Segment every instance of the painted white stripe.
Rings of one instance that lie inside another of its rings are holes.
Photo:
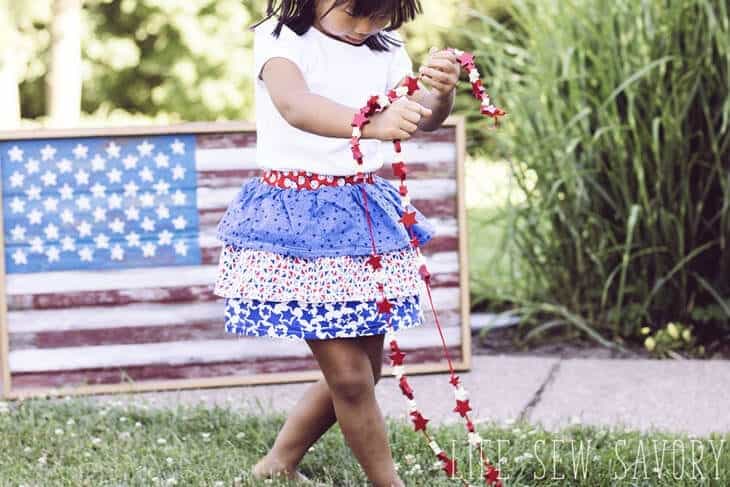
[[[43,273],[15,273],[6,275],[6,295],[31,295],[36,294],[82,292],[82,291],[129,290],[168,287],[184,287],[206,285],[212,288],[217,274],[217,264],[213,265],[134,268],[108,271],[58,271]],[[425,257],[427,267],[432,274],[454,272],[458,271],[458,252],[439,252]]]
[[[451,179],[413,179],[406,182],[410,195],[412,199],[437,199],[449,197],[456,197],[457,185],[455,180]],[[215,188],[198,187],[196,193],[198,208],[203,210],[227,208],[230,203],[236,196],[241,189],[241,186]]]
[[[217,340],[166,342],[162,343],[101,346],[91,346],[33,350],[16,350],[9,353],[10,370],[14,373],[72,370],[86,368],[111,367],[125,367],[156,364],[177,365],[276,357],[311,357],[311,351],[305,342],[297,342],[280,339],[256,337],[236,337],[232,335],[225,339]],[[396,335],[400,348],[405,350],[441,346],[440,335],[430,327],[422,325],[416,328],[403,330]],[[447,347],[461,343],[461,327],[452,327],[443,329]]]
[[[126,305],[55,309],[12,311],[7,312],[8,333],[97,329],[111,329],[142,326],[166,326],[203,320],[223,322],[224,312],[224,304],[222,298],[216,302],[163,304],[157,303],[134,303]],[[460,291],[458,287],[432,289],[432,294],[437,311],[458,308]],[[423,284],[423,310],[429,312],[426,292]]]
[[[255,145],[249,147],[210,149],[197,149],[196,154],[196,171],[208,171],[242,169],[257,169]],[[401,154],[398,160],[403,160],[407,163],[414,162],[429,164],[444,162],[452,162],[456,160],[457,150],[453,142],[406,141],[401,144]],[[393,144],[386,143],[381,145],[384,162],[386,167],[396,159]]]

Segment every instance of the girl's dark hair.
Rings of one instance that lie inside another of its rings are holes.
[[[350,2],[353,16],[375,18],[381,15],[390,15],[390,21],[387,27],[383,30],[387,32],[398,29],[403,23],[414,19],[418,13],[423,12],[419,0],[335,0],[333,5],[325,13],[323,17],[336,7]],[[279,19],[273,33],[278,38],[283,24],[301,36],[312,27],[315,16],[315,6],[316,0],[268,0],[266,17],[249,28],[250,31],[276,14]],[[391,46],[401,46],[398,40],[381,32],[379,32],[366,40],[364,44],[374,51],[389,51]]]

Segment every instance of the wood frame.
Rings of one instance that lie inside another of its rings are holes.
[[[274,373],[255,375],[163,380],[113,384],[99,384],[57,388],[33,388],[14,390],[9,365],[9,332],[7,320],[7,309],[5,269],[4,217],[0,206],[0,251],[0,361],[0,399],[17,399],[33,397],[120,393],[222,387],[278,383],[314,381],[322,377],[321,371]],[[461,331],[461,360],[451,362],[455,370],[468,371],[471,367],[471,342],[468,243],[467,225],[464,190],[466,137],[464,116],[450,115],[442,125],[455,127],[457,152],[456,156],[457,214],[459,246],[459,272]],[[229,122],[205,122],[183,123],[160,126],[141,126],[65,129],[35,129],[12,131],[0,131],[0,142],[19,140],[80,137],[154,135],[197,133],[225,133],[247,131],[255,131],[255,123],[247,121]],[[449,370],[446,363],[409,365],[406,360],[405,366],[407,374],[437,373]],[[392,366],[383,365],[382,376],[393,376]],[[2,200],[2,186],[0,186],[0,200]]]

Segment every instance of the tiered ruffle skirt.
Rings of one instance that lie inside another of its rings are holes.
[[[398,191],[394,184],[375,174],[373,182],[319,187],[315,189],[280,188],[264,182],[261,176],[247,180],[229,205],[217,227],[217,239],[223,242],[213,294],[224,298],[225,332],[243,336],[256,336],[297,340],[366,336],[386,333],[389,320],[394,331],[423,324],[421,297],[423,283],[418,272],[418,253],[410,245],[411,235],[399,220],[404,211]],[[434,227],[416,207],[409,205],[407,209],[415,212],[417,223],[410,228],[422,246],[436,233]],[[375,274],[366,261],[373,252],[364,205],[369,209],[374,240],[383,267]],[[376,298],[380,297],[375,278],[384,283],[384,292],[392,306],[390,315],[377,311]],[[363,188],[367,196],[366,203],[362,195]]]

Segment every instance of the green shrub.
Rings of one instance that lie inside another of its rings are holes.
[[[526,308],[558,316],[550,326],[571,324],[595,336],[636,337],[639,326],[678,320],[691,323],[695,307],[719,306],[722,312],[718,319],[703,323],[697,334],[730,331],[730,249],[730,97],[730,30],[725,0],[646,1],[556,0],[514,0],[509,13],[509,28],[478,12],[483,28],[472,34],[488,94],[509,113],[501,130],[495,133],[502,149],[511,155],[514,176],[527,198],[511,209],[510,245],[527,264],[536,285]]]

